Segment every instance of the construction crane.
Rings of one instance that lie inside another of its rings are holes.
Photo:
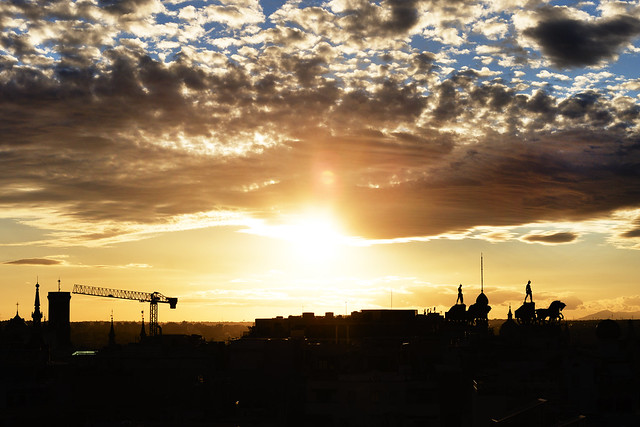
[[[78,284],[74,284],[73,291],[74,294],[79,294],[123,299],[136,300],[142,302],[150,302],[150,336],[160,335],[158,321],[158,303],[168,303],[171,309],[176,308],[178,298],[167,297],[157,292],[150,293],[134,291],[104,288]]]

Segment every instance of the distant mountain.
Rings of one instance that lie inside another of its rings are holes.
[[[631,319],[640,319],[640,311],[630,312],[616,312],[609,310],[603,310],[578,319],[576,320],[589,320],[612,319],[616,320]]]

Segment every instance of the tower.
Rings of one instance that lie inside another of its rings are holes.
[[[37,279],[35,287],[36,287],[34,305],[34,310],[31,315],[32,319],[31,330],[30,334],[29,345],[34,348],[42,348],[43,343],[42,324],[42,319],[43,315],[40,309],[39,284]]]
[[[39,329],[41,326],[41,321],[43,316],[40,310],[39,284],[38,280],[35,286],[36,288],[34,306],[34,311],[32,314],[32,325],[34,329]]]
[[[140,340],[143,341],[146,337],[146,333],[144,323],[144,311],[141,311],[142,320],[140,336]]]
[[[115,334],[113,318],[113,311],[111,314],[111,324],[109,334],[109,347],[115,347],[116,345],[115,338]]]
[[[56,348],[63,348],[71,346],[70,335],[70,292],[60,292],[60,280],[58,280],[58,292],[48,292],[49,310],[49,320],[48,322],[52,340],[52,346]]]

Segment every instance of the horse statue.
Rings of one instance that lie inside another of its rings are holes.
[[[554,322],[559,321],[564,319],[564,315],[560,312],[566,307],[566,304],[558,300],[554,300],[548,308],[536,309],[536,316],[539,322],[544,322],[548,318],[550,322]]]

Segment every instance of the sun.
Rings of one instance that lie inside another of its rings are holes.
[[[309,264],[323,264],[335,258],[341,247],[346,243],[347,239],[341,232],[338,222],[330,215],[326,213],[311,211],[296,215],[287,216],[286,222],[278,224],[271,224],[261,223],[252,225],[246,232],[287,241],[291,244],[292,253],[296,260]]]
[[[318,217],[311,217],[309,218],[303,218],[290,226],[290,233],[287,239],[293,243],[294,249],[298,251],[299,256],[309,261],[320,262],[327,261],[335,255],[341,243],[343,236],[339,233],[335,224],[326,218]]]

